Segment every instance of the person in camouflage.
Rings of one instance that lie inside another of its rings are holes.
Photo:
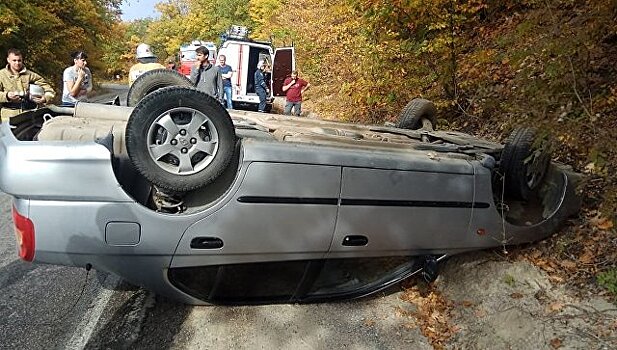
[[[36,73],[26,69],[23,63],[23,55],[18,49],[10,48],[7,53],[7,66],[0,70],[0,114],[2,122],[6,122],[12,117],[25,111],[37,108],[37,106],[52,102],[55,96],[55,92],[51,86],[43,77]],[[43,96],[27,96],[30,84],[35,84],[40,86],[44,91]]]

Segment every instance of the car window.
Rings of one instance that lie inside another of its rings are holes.
[[[374,290],[379,289],[385,284],[397,280],[415,267],[415,260],[410,257],[383,257],[381,258],[361,258],[339,259],[330,259],[326,261],[318,276],[307,295],[309,297],[323,298],[327,296],[333,296],[343,294],[355,294],[362,295]]]
[[[206,302],[226,304],[233,303],[281,302],[290,301],[295,293],[309,263],[308,261],[290,261],[286,262],[262,263],[182,268],[170,269],[169,276],[172,283],[185,292]]]
[[[194,51],[183,51],[182,54],[182,59],[185,60],[196,60],[196,52]]]

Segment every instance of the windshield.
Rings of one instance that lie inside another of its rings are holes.
[[[196,53],[193,49],[192,51],[182,51],[181,54],[181,59],[182,61],[189,60],[196,60]]]
[[[192,50],[188,51],[181,51],[181,61],[196,61],[196,54],[195,50]],[[216,56],[216,51],[214,50],[209,50],[209,58],[211,62]]]

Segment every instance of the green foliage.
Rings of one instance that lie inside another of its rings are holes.
[[[249,5],[243,0],[202,1],[198,0],[173,0],[166,3],[157,4],[157,8],[162,15],[160,19],[152,21],[148,26],[146,34],[141,36],[159,52],[165,52],[164,56],[177,54],[180,46],[193,40],[217,41],[221,34],[225,32],[232,24],[244,25],[250,28],[254,25],[249,16]]]
[[[617,268],[613,268],[606,271],[602,272],[597,275],[597,280],[599,285],[607,289],[613,296],[617,297]]]
[[[513,287],[515,286],[516,282],[515,278],[511,275],[510,274],[506,274],[503,278],[503,282],[508,285],[508,286]]]
[[[103,47],[102,43],[106,42],[111,35],[116,12],[120,2],[115,0],[87,0],[75,2],[56,2],[41,0],[5,0],[0,5],[0,50],[3,58],[6,51],[12,47],[20,49],[24,54],[27,67],[40,73],[59,89],[63,69],[74,62],[69,58],[71,53],[78,50],[84,50],[88,52],[90,58],[89,63],[95,78],[103,72],[103,65],[100,59]]]

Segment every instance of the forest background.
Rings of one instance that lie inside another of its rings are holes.
[[[533,257],[551,261],[569,283],[603,287],[617,296],[617,236],[615,232],[617,198],[617,0],[340,0],[169,0],[158,3],[159,18],[123,22],[120,18],[120,0],[4,0],[0,5],[0,52],[15,46],[25,53],[27,67],[40,73],[55,84],[59,92],[62,70],[71,63],[70,52],[85,49],[96,81],[126,74],[135,60],[135,47],[142,42],[150,43],[161,60],[177,54],[180,45],[195,39],[216,41],[231,24],[248,26],[253,39],[270,40],[277,46],[294,44],[301,76],[310,81],[312,86],[305,96],[305,106],[322,118],[372,123],[394,122],[404,105],[415,96],[430,99],[438,106],[439,128],[470,132],[496,141],[503,140],[515,126],[533,126],[550,132],[555,138],[554,159],[570,165],[586,176],[580,190],[584,199],[582,214],[566,232],[554,237],[546,254]]]

